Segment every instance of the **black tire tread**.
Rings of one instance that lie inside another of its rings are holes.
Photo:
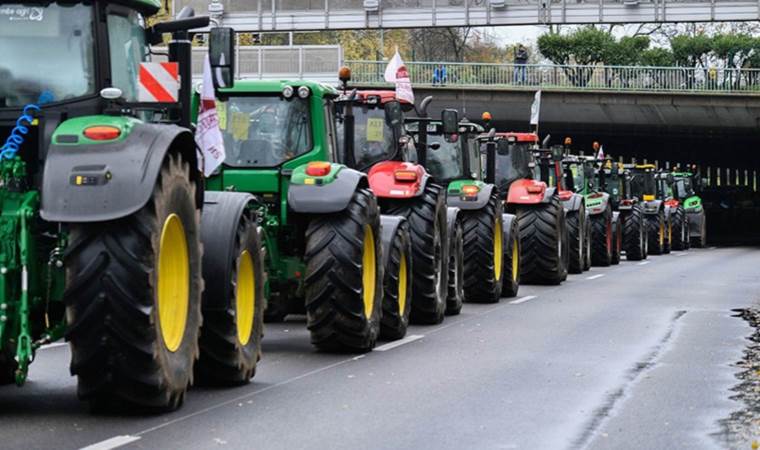
[[[464,284],[465,302],[494,303],[498,302],[501,296],[502,284],[504,273],[503,242],[502,245],[502,263],[500,277],[496,277],[494,271],[495,256],[494,251],[495,224],[502,219],[502,203],[495,189],[487,204],[479,210],[470,210],[462,211],[464,262]],[[498,231],[503,239],[503,229]]]

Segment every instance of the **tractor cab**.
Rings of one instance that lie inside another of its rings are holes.
[[[486,163],[486,181],[494,183],[501,193],[505,194],[510,191],[510,187],[516,180],[541,180],[539,169],[533,149],[538,147],[539,139],[536,133],[494,132],[496,133],[481,134],[479,138],[481,146],[481,152],[485,155]],[[493,181],[489,181],[489,173],[492,169],[492,176]]]
[[[642,201],[647,202],[655,200],[657,193],[657,184],[655,178],[655,166],[648,164],[640,165],[633,164],[624,166],[631,171],[631,195],[636,198]]]
[[[614,210],[618,210],[622,203],[629,198],[630,192],[630,174],[624,169],[620,163],[616,163],[610,159],[606,159],[600,169],[596,172],[595,181],[599,189],[609,194],[612,205]]]

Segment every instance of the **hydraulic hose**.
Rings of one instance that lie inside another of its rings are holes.
[[[23,107],[22,115],[17,119],[16,124],[5,143],[0,150],[0,159],[11,159],[15,157],[20,147],[25,141],[25,136],[29,133],[29,128],[32,124],[35,118],[36,113],[40,112],[40,107],[35,104],[29,104]]]

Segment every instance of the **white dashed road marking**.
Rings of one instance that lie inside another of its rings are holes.
[[[596,275],[590,276],[585,279],[590,280],[592,280],[600,278],[606,275],[604,274],[598,274]]]
[[[141,439],[139,436],[125,435],[120,435],[82,448],[79,450],[109,450],[117,448],[123,446]]]
[[[418,340],[424,338],[424,335],[410,335],[400,340],[394,341],[375,348],[374,351],[387,351],[398,347]]]
[[[508,302],[511,304],[518,304],[523,303],[536,298],[538,296],[527,296]]]

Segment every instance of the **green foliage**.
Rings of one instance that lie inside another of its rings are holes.
[[[693,67],[698,65],[702,66],[706,65],[705,58],[712,49],[714,38],[703,34],[694,36],[682,35],[675,36],[671,41],[671,47],[676,64],[685,67]]]
[[[650,39],[646,36],[625,36],[618,41],[612,43],[609,47],[609,53],[606,57],[604,63],[611,65],[618,65],[622,66],[637,65],[641,63],[644,52],[649,49]]]
[[[538,47],[541,54],[556,64],[564,65],[571,64],[591,65],[605,62],[606,58],[612,53],[612,48],[616,43],[613,35],[592,26],[579,28],[568,34],[548,33],[541,35],[538,39]]]
[[[639,60],[640,64],[645,66],[662,67],[675,66],[675,59],[672,51],[665,48],[658,47],[644,50],[641,53]]]

